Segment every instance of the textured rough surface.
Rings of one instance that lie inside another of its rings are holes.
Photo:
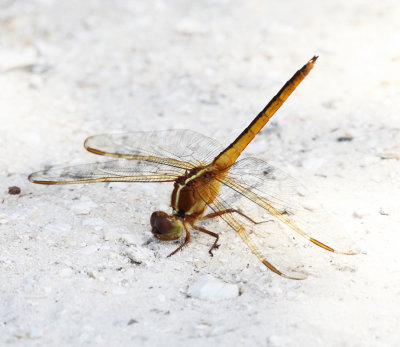
[[[128,345],[159,346],[248,345],[273,346],[400,346],[400,259],[399,255],[400,149],[400,49],[398,1],[244,1],[100,1],[3,0],[0,5],[0,345]],[[335,256],[316,249],[310,278],[297,282],[278,277],[265,269],[233,232],[222,223],[214,224],[222,239],[212,259],[207,252],[213,240],[205,235],[193,234],[193,242],[179,254],[166,259],[177,243],[160,243],[150,234],[149,217],[153,210],[167,210],[172,184],[109,184],[62,186],[36,186],[26,180],[29,173],[55,164],[69,165],[100,160],[83,149],[82,142],[87,136],[117,130],[138,130],[188,128],[218,139],[224,145],[229,144],[285,82],[301,66],[316,53],[320,57],[313,71],[245,152],[275,164],[302,182],[343,222],[352,226],[353,235],[363,252],[357,256]],[[210,293],[203,298],[189,295],[190,288],[209,275],[219,283],[240,289],[240,294],[215,301]],[[12,196],[7,190],[16,185],[22,193]]]

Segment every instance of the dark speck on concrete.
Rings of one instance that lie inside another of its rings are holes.
[[[350,142],[354,139],[353,138],[352,136],[341,136],[343,137],[338,137],[337,140],[339,142]]]
[[[8,187],[8,194],[15,195],[17,195],[21,193],[21,191],[20,187],[14,186],[10,186],[12,187]]]

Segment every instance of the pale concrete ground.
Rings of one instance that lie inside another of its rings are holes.
[[[2,0],[0,4],[0,190],[1,196],[0,225],[0,340],[2,345],[109,345],[184,346],[221,345],[244,346],[398,346],[400,342],[400,259],[399,255],[400,147],[400,14],[398,1],[272,1],[52,1],[48,0],[22,1]],[[222,144],[228,144],[298,68],[316,53],[320,57],[314,70],[246,152],[273,163],[302,181],[351,231],[363,254],[355,256],[331,256],[318,249],[312,259],[314,267],[309,278],[299,282],[278,277],[263,267],[233,232],[221,222],[216,224],[222,243],[212,259],[207,252],[211,239],[195,233],[193,243],[173,258],[164,257],[177,245],[156,242],[151,235],[148,220],[152,210],[168,208],[171,184],[125,184],[49,187],[28,183],[27,174],[50,165],[83,163],[100,159],[84,151],[82,144],[85,136],[117,130],[139,130],[189,128],[219,139]],[[197,292],[204,282],[223,286],[221,297]],[[22,188],[21,195],[8,195],[8,187],[16,185]],[[349,142],[337,142],[343,135],[354,138]]]

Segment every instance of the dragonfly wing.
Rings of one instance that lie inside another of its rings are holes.
[[[217,154],[223,150],[222,146],[215,140],[196,132],[189,130],[167,130],[163,131],[135,132],[128,133],[95,135],[87,138],[84,145],[86,149],[97,154],[132,159],[152,161],[186,169],[190,169],[201,164],[212,161]]]
[[[264,265],[277,274],[284,277],[292,279],[305,279],[307,276],[294,243],[280,228],[280,224],[273,220],[261,222],[256,222],[247,218],[243,215],[235,212],[224,213],[236,207],[224,201],[223,196],[229,195],[229,191],[232,192],[230,188],[222,186],[219,196],[212,202],[207,205],[224,220],[231,228],[235,230],[250,249]],[[198,188],[200,196],[206,201],[212,187],[208,186],[202,186]]]
[[[106,182],[168,182],[173,181],[178,177],[184,174],[185,170],[158,163],[135,160],[128,160],[120,159],[111,161],[64,167],[53,167],[49,169],[33,173],[29,176],[29,180],[35,183],[48,184],[62,184],[83,183]]]
[[[282,171],[275,168],[266,162],[256,158],[246,158],[235,163],[231,168],[228,175],[220,182],[233,190],[223,197],[229,201],[236,201],[240,197],[245,197],[264,209],[272,217],[315,244],[329,251],[347,254],[354,254],[359,252],[352,249],[352,243],[350,232],[346,231],[345,225],[340,225],[305,188],[294,179]]]

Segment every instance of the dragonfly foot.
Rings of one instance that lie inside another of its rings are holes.
[[[213,257],[213,251],[214,249],[218,249],[220,245],[215,243],[210,249],[209,252],[210,256]]]

